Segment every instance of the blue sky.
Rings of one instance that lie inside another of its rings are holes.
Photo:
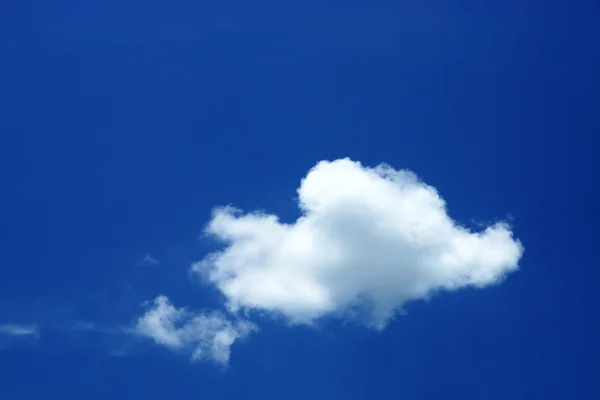
[[[600,328],[597,243],[600,104],[600,3],[591,0],[478,2],[473,0],[361,2],[148,2],[111,1],[13,2],[0,7],[0,171],[1,191],[0,302],[0,398],[5,399],[254,398],[318,399],[395,397],[409,399],[594,399],[600,397]]]

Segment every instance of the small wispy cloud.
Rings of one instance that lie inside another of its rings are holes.
[[[234,342],[245,337],[258,328],[249,321],[231,320],[221,313],[216,311],[208,312],[191,312],[184,308],[175,308],[166,296],[158,296],[144,315],[139,318],[133,332],[141,336],[153,339],[156,343],[171,349],[189,352],[192,360],[211,360],[220,365],[227,365],[230,357],[230,349]]]
[[[30,336],[39,337],[39,328],[35,325],[30,325],[8,324],[0,325],[0,334],[4,335],[15,336]]]
[[[113,327],[109,327],[95,322],[87,321],[78,321],[65,330],[77,331],[82,332],[89,332],[103,334],[110,334],[115,335],[122,334],[126,334],[129,332],[125,329],[122,329]]]
[[[149,254],[146,254],[138,263],[138,265],[146,265],[150,266],[153,265],[157,265],[161,262],[160,261]]]

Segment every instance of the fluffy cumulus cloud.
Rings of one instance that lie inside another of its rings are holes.
[[[434,188],[421,181],[411,171],[394,169],[386,165],[368,168],[347,158],[330,162],[320,162],[303,178],[297,192],[301,216],[293,223],[282,223],[275,214],[247,213],[229,207],[216,209],[206,231],[224,243],[223,249],[194,264],[192,270],[202,275],[223,293],[230,311],[263,310],[286,316],[292,323],[311,323],[325,315],[355,319],[375,329],[383,329],[406,302],[426,298],[440,291],[452,291],[467,287],[481,288],[501,282],[507,275],[517,269],[524,249],[506,223],[496,223],[476,232],[461,226],[448,216],[445,202]],[[227,360],[229,344],[249,330],[232,327],[218,317],[189,316],[169,305],[164,298],[158,298],[154,309],[140,320],[139,327],[165,345],[176,347],[190,343],[197,344],[199,354],[211,353],[213,358]],[[183,327],[175,328],[175,323],[185,319]]]
[[[140,335],[151,338],[157,343],[172,349],[190,352],[192,360],[200,360],[207,359],[223,365],[228,363],[230,356],[230,348],[235,341],[244,337],[257,328],[247,321],[232,321],[219,312],[194,313],[184,308],[175,308],[166,296],[158,296],[144,315],[138,319],[134,332]]]

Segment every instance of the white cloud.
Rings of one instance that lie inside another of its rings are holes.
[[[309,323],[325,315],[356,319],[374,328],[383,329],[406,302],[426,298],[440,291],[450,291],[466,287],[480,288],[501,282],[507,274],[517,269],[524,249],[506,223],[497,223],[475,233],[457,224],[447,215],[445,203],[434,188],[419,180],[412,172],[404,170],[397,171],[386,165],[368,168],[347,158],[330,162],[319,162],[303,179],[298,190],[299,206],[303,215],[292,224],[281,223],[277,216],[260,213],[245,214],[230,207],[216,209],[205,231],[223,241],[225,248],[192,265],[192,270],[201,274],[225,294],[229,311],[248,310],[264,310],[281,314],[294,323]],[[187,322],[183,329],[175,329],[173,324],[181,318],[180,312],[162,300],[157,300],[156,307],[139,324],[161,343],[174,347],[180,346],[190,335]],[[212,325],[206,322],[198,322],[192,317],[190,325]],[[225,343],[232,341],[227,333],[223,333]],[[215,342],[215,329],[207,335]]]
[[[159,264],[159,260],[153,257],[149,254],[147,254],[140,260],[138,264],[141,265],[155,265]]]
[[[0,325],[0,334],[8,335],[13,336],[39,336],[39,330],[37,326],[33,325],[3,324],[5,325]]]
[[[182,308],[175,308],[166,296],[158,296],[154,301],[152,306],[143,316],[138,319],[135,330],[137,334],[151,338],[157,343],[175,350],[190,351],[192,360],[210,359],[219,364],[226,365],[229,361],[231,345],[238,339],[242,339],[257,328],[248,321],[230,321],[222,314],[216,311],[204,313],[195,313]]]

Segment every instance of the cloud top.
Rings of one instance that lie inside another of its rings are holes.
[[[157,343],[171,349],[189,352],[192,360],[211,360],[222,365],[228,364],[230,356],[230,347],[235,341],[244,337],[256,329],[254,325],[246,321],[231,321],[221,313],[215,311],[203,313],[199,312],[191,312],[184,308],[175,308],[166,296],[158,296],[144,315],[138,319],[135,329],[137,334],[153,339]]]
[[[497,223],[477,232],[462,227],[448,216],[445,203],[435,189],[419,180],[415,174],[406,170],[396,170],[384,164],[371,169],[349,159],[319,162],[302,180],[298,191],[298,204],[302,214],[294,223],[282,223],[276,215],[255,212],[245,213],[230,207],[216,209],[205,231],[225,243],[222,250],[211,254],[192,266],[192,270],[201,274],[224,294],[230,311],[247,310],[263,310],[283,315],[294,323],[310,323],[325,315],[356,319],[373,328],[382,329],[405,303],[429,297],[439,291],[451,291],[466,287],[480,288],[499,283],[511,272],[516,270],[523,251],[521,243],[515,239],[508,224]],[[188,331],[158,328],[173,323],[164,318],[154,323],[156,338],[171,346],[177,346]],[[179,313],[162,300],[157,300],[155,313],[163,312],[177,320]],[[149,314],[147,324],[157,319],[159,314]]]

